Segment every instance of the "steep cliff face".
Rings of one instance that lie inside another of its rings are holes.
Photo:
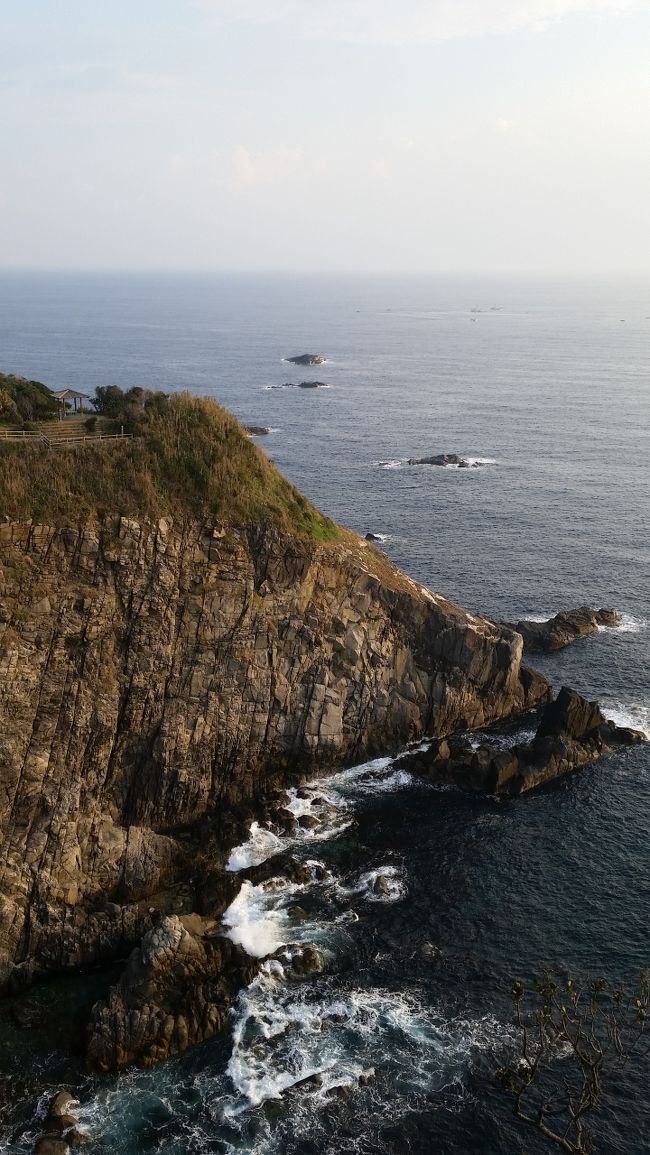
[[[235,529],[226,525],[106,518],[90,527],[67,529],[12,522],[0,526],[0,984],[16,986],[36,973],[75,967],[123,953],[151,927],[155,897],[191,876],[201,821],[218,816],[292,775],[385,750],[426,733],[446,734],[461,725],[478,726],[532,705],[547,693],[545,683],[521,668],[521,637],[464,611],[405,577],[374,547],[343,531],[336,541],[322,543],[268,529]]]

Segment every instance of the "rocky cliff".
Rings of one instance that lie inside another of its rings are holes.
[[[211,401],[113,388],[97,395],[106,422],[117,421],[131,438],[58,448],[9,440],[0,445],[0,989],[18,991],[36,976],[132,956],[120,982],[94,1011],[87,1054],[97,1067],[153,1062],[217,1031],[237,987],[250,973],[250,960],[222,940],[218,919],[239,883],[223,869],[224,858],[265,794],[322,768],[393,750],[409,740],[479,726],[531,707],[548,695],[546,682],[521,667],[522,639],[516,632],[467,613],[403,575],[375,546],[332,524],[283,478],[232,417]]]
[[[348,534],[326,545],[256,526],[245,529],[193,523],[178,527],[163,518],[152,524],[106,517],[101,526],[70,529],[15,523],[0,525],[0,767],[1,799],[0,971],[3,983],[108,958],[134,943],[150,924],[151,898],[189,876],[199,824],[297,773],[386,750],[426,733],[446,734],[459,726],[477,726],[526,707],[546,691],[543,683],[522,670],[520,636],[465,612],[405,577],[376,548]]]

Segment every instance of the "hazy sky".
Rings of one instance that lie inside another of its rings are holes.
[[[0,0],[0,266],[452,271],[650,272],[650,0],[125,0]]]

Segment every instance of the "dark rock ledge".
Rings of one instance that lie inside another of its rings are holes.
[[[486,465],[487,461],[466,458],[454,453],[450,454],[444,453],[436,455],[419,458],[412,458],[408,459],[408,465],[428,465],[442,467],[455,466],[461,469],[480,468]]]
[[[647,739],[642,732],[619,726],[605,718],[597,703],[587,701],[571,689],[564,687],[555,699],[543,709],[534,739],[528,743],[500,750],[486,743],[475,746],[466,738],[436,739],[426,750],[405,754],[396,762],[397,766],[436,782],[453,784],[471,790],[491,794],[517,795],[599,759],[618,748],[635,745]]]
[[[505,623],[523,636],[525,652],[552,652],[562,649],[581,637],[596,633],[600,627],[616,628],[620,626],[622,621],[621,615],[616,609],[602,608],[597,610],[584,606],[573,610],[563,611],[545,621],[539,622],[527,620],[522,620],[515,624]]]

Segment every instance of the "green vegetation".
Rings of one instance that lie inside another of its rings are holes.
[[[213,401],[184,394],[168,395],[140,390],[120,391],[110,386],[110,397],[101,396],[97,407],[133,437],[123,442],[91,442],[78,446],[52,446],[0,442],[0,516],[58,526],[72,525],[117,514],[137,518],[171,516],[180,521],[213,519],[231,525],[264,524],[312,539],[329,540],[339,535],[337,527],[314,508],[252,442],[235,418]]]
[[[60,405],[44,384],[17,376],[0,374],[0,424],[23,428],[33,422],[57,419],[59,414]]]

